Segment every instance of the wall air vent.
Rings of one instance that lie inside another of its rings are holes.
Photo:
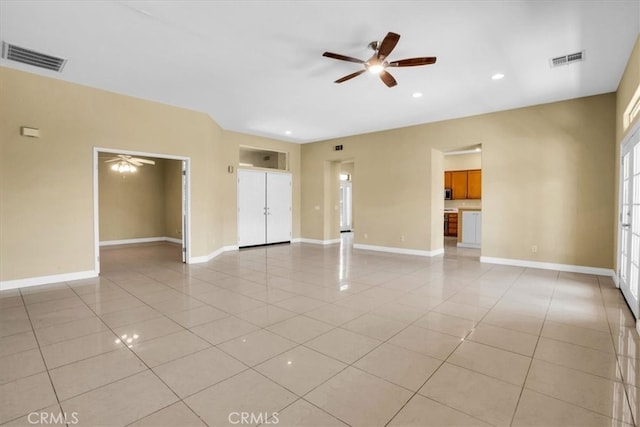
[[[574,53],[565,55],[553,58],[549,61],[552,68],[564,65],[568,65],[572,63],[583,61],[585,56],[585,51],[582,51]]]
[[[2,57],[6,59],[54,71],[61,72],[66,63],[66,59],[60,58],[34,51],[33,50],[18,46],[3,41],[2,46]]]

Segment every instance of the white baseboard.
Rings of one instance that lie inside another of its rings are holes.
[[[198,257],[191,257],[187,262],[188,264],[192,264],[205,263],[210,261],[225,252],[232,251],[238,251],[238,245],[232,246],[226,246],[222,247],[211,253],[207,255]]]
[[[617,288],[620,288],[619,276],[618,275],[615,271],[612,277],[612,278],[612,279],[614,283]]]
[[[105,246],[122,245],[133,244],[146,243],[167,241],[173,243],[182,244],[182,241],[183,240],[169,237],[150,237],[148,238],[144,238],[128,239],[120,240],[100,241],[98,245],[102,247]]]
[[[307,243],[323,245],[328,245],[337,243],[341,243],[341,239],[325,240],[321,240],[302,238],[296,239],[296,241],[303,243]]]
[[[472,248],[479,249],[481,248],[480,244],[476,244],[459,242],[457,243],[457,247],[466,248]]]
[[[0,290],[5,290],[49,284],[97,277],[98,275],[95,270],[76,272],[53,275],[34,277],[12,280],[0,281]]]
[[[437,249],[432,251],[409,249],[392,247],[378,246],[374,245],[354,244],[354,249],[360,249],[373,251],[393,253],[409,255],[413,255],[431,257],[443,254],[444,252],[444,248]]]
[[[303,240],[300,238],[294,238],[289,242],[294,243],[299,243]]]
[[[613,269],[599,268],[595,267],[561,264],[523,260],[491,257],[481,256],[479,260],[483,263],[487,263],[504,265],[551,270],[580,273],[604,276],[614,277],[614,273]]]

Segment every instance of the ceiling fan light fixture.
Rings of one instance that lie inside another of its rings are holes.
[[[378,63],[375,63],[368,66],[367,69],[370,73],[378,75],[379,74],[384,70],[384,66],[383,65]]]
[[[111,169],[117,172],[122,173],[132,173],[136,172],[137,168],[135,166],[131,165],[126,162],[122,161],[111,166]]]
[[[330,52],[324,52],[322,56],[338,60],[360,64],[364,66],[360,70],[335,80],[334,83],[342,83],[352,79],[368,71],[372,74],[379,76],[381,81],[389,88],[397,86],[397,82],[393,76],[385,70],[388,67],[410,67],[435,64],[437,57],[417,57],[388,62],[387,59],[399,41],[400,35],[389,31],[381,42],[375,41],[369,44],[369,48],[374,49],[374,54],[366,61],[356,58]]]

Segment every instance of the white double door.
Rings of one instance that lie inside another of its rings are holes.
[[[285,173],[264,172],[240,169],[238,173],[238,246],[242,247],[291,241],[292,219],[292,199],[291,174]]]
[[[620,287],[624,296],[637,319],[639,318],[640,305],[638,296],[640,276],[640,129],[637,129],[623,145],[621,151],[622,160],[621,171],[619,239],[619,254],[618,267]]]

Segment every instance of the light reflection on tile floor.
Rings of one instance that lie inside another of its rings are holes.
[[[237,425],[242,412],[251,413],[248,422],[295,426],[581,425],[637,425],[640,372],[640,343],[631,313],[610,278],[478,263],[478,250],[458,249],[448,239],[445,257],[427,258],[353,250],[348,243],[326,247],[304,244],[283,245],[226,253],[207,264],[185,265],[179,262],[179,248],[167,243],[103,249],[101,278],[1,292],[0,297],[0,425],[29,425],[30,412],[77,413],[78,425],[198,426]]]

